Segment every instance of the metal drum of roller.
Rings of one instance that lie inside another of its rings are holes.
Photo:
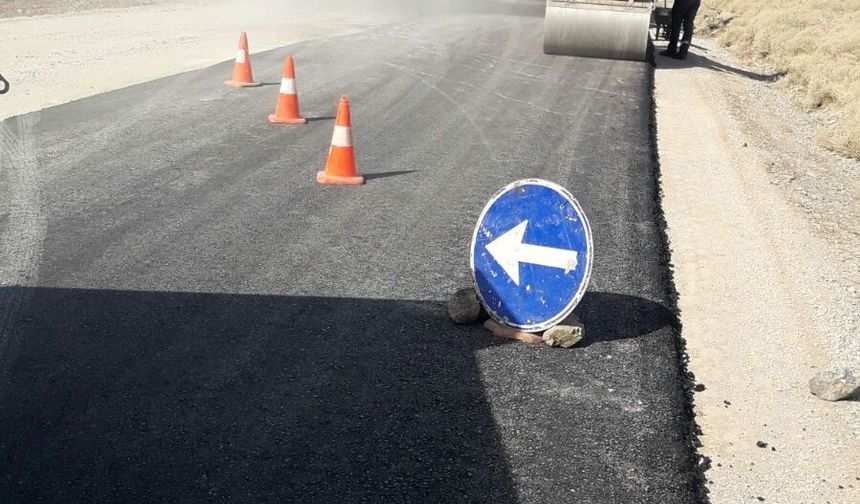
[[[562,1],[548,0],[546,8],[544,31],[544,50],[546,54],[643,61],[646,57],[653,1],[631,0],[566,0]]]

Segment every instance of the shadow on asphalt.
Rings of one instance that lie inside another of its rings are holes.
[[[336,116],[319,116],[315,117],[306,117],[308,123],[316,122],[321,121],[331,121],[336,119]]]
[[[677,318],[673,312],[661,304],[638,297],[614,293],[596,292],[587,292],[574,312],[585,326],[585,336],[576,347],[586,347],[595,343],[621,340],[641,337],[663,328],[677,325]]]
[[[505,453],[485,392],[475,355],[478,350],[508,343],[494,339],[479,326],[456,326],[448,320],[445,304],[427,301],[36,288],[0,288],[0,299],[17,300],[9,329],[13,343],[6,348],[0,384],[0,502],[197,502],[207,500],[226,502],[475,502],[516,503],[518,499]],[[655,303],[620,294],[588,293],[576,311],[587,327],[585,345],[643,335],[673,322],[672,313]]]
[[[375,173],[371,173],[363,174],[366,180],[370,181],[371,180],[397,176],[410,174],[415,172],[418,170],[402,170],[398,171],[394,171]]]
[[[12,333],[17,341],[0,386],[0,502],[323,502],[518,502],[508,465],[485,394],[475,357],[477,349],[500,344],[479,327],[457,327],[448,320],[444,304],[423,301],[26,288],[0,296],[24,301]]]

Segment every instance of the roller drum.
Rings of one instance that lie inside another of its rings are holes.
[[[646,56],[652,7],[653,3],[641,1],[633,2],[610,0],[563,1],[547,1],[544,30],[544,52],[547,54],[642,61]]]

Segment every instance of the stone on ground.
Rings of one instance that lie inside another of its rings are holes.
[[[572,347],[582,339],[584,335],[584,326],[580,325],[568,325],[558,325],[546,330],[543,334],[543,341],[548,345],[555,347],[569,348]]]
[[[457,290],[455,294],[450,299],[448,305],[448,310],[450,318],[457,324],[468,324],[476,322],[479,318],[481,313],[481,305],[478,299],[474,288],[470,287]]]
[[[860,378],[852,370],[846,369],[830,370],[822,372],[814,376],[809,382],[810,392],[821,399],[829,401],[838,401],[850,397],[860,386]]]

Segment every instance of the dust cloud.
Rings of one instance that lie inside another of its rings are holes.
[[[268,1],[296,9],[333,12],[370,12],[397,15],[471,14],[494,14],[536,16],[544,16],[545,0],[282,0],[278,3],[274,0]]]

